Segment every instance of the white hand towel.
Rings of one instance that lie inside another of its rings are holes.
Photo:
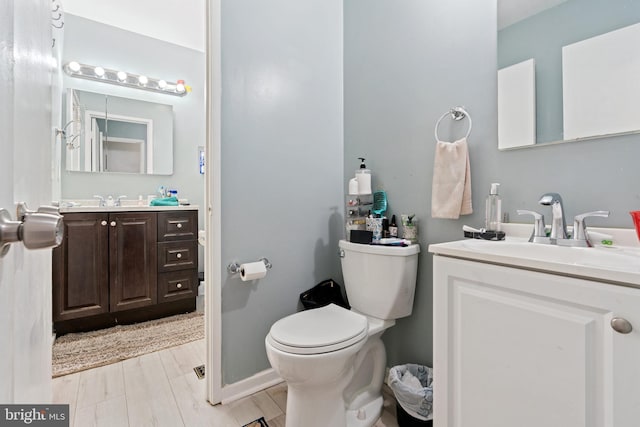
[[[460,215],[472,214],[471,181],[469,156],[466,137],[454,142],[437,141],[436,146],[432,187],[432,218],[458,219]]]

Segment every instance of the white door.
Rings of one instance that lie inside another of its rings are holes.
[[[25,201],[31,209],[51,202],[52,190],[52,148],[54,139],[52,129],[52,49],[51,0],[10,0],[2,2],[0,9],[0,149],[0,207],[8,210],[14,220],[16,202]],[[51,250],[28,251],[20,244],[13,244],[8,254],[0,260],[0,403],[49,403],[51,398]]]

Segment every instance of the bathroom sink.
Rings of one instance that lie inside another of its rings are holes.
[[[627,283],[640,286],[640,248],[634,247],[615,247],[599,246],[591,248],[569,247],[532,243],[522,238],[509,238],[503,241],[492,241],[469,239],[429,246],[429,251],[438,254],[472,259],[487,262],[510,265],[582,277],[596,278],[607,281]]]

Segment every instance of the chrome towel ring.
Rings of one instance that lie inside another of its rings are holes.
[[[466,117],[469,122],[469,127],[467,132],[465,138],[469,137],[472,127],[472,121],[470,116],[468,112],[461,106],[457,106],[452,108],[447,112],[442,115],[438,120],[435,126],[435,135],[436,141],[440,141],[438,134],[438,127],[443,119],[448,116],[451,116],[451,119],[455,121],[460,121]]]

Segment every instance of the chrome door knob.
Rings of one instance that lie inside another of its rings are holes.
[[[102,226],[106,226],[107,225],[107,221],[106,220],[102,220],[101,223]]]
[[[111,221],[110,224],[110,226],[115,227],[116,225],[116,221]]]
[[[632,330],[633,328],[630,322],[624,318],[614,317],[611,321],[610,323],[612,328],[617,332],[623,334],[629,334]]]

